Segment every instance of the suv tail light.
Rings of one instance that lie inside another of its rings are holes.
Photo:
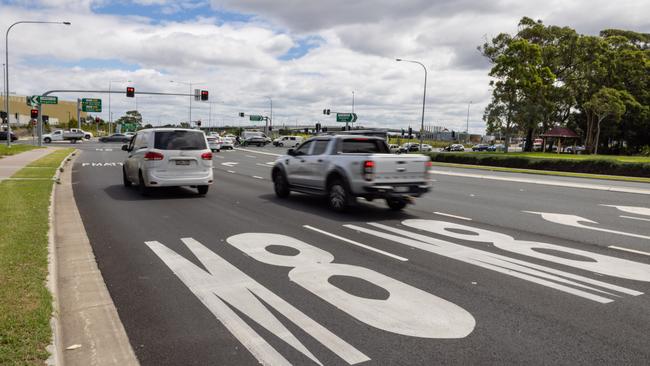
[[[212,160],[213,154],[210,152],[206,152],[202,154],[201,155],[201,159],[204,160]]]
[[[429,175],[428,174],[433,166],[432,161],[426,161],[425,164],[425,177]]]
[[[163,154],[156,152],[146,152],[144,156],[144,160],[163,160],[164,157]]]
[[[363,162],[362,175],[365,181],[371,181],[374,177],[375,162],[373,161],[368,160]]]

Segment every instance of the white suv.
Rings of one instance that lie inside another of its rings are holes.
[[[152,187],[173,186],[189,186],[196,187],[200,195],[205,195],[213,182],[212,153],[203,132],[199,130],[168,128],[140,129],[128,145],[123,145],[121,150],[128,151],[128,156],[123,165],[123,178],[124,186],[129,187],[133,182],[137,184],[142,194],[146,195]]]

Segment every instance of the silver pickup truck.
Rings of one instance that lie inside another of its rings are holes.
[[[309,139],[295,149],[290,149],[287,154],[277,159],[271,173],[276,195],[281,198],[287,197],[291,191],[326,196],[330,207],[338,211],[343,211],[356,201],[356,197],[363,197],[368,200],[385,199],[389,207],[394,210],[401,210],[415,198],[430,190],[429,170],[432,165],[428,157],[416,154],[402,155],[390,154],[388,145],[383,139],[374,137],[341,135],[339,136],[320,136]]]

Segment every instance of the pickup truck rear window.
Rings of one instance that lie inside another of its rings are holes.
[[[199,132],[180,130],[175,131],[159,131],[155,132],[154,144],[154,148],[162,150],[202,150],[207,149],[204,133]]]
[[[389,153],[386,143],[382,140],[375,139],[357,138],[352,138],[348,139],[344,139],[341,144],[341,153]]]

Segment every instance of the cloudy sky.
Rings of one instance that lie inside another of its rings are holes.
[[[420,65],[394,61],[397,57],[421,61],[428,69],[425,123],[464,131],[469,101],[470,132],[483,133],[482,113],[490,98],[488,64],[475,48],[500,32],[516,32],[516,25],[522,16],[541,19],[547,24],[568,25],[585,34],[596,34],[603,28],[620,28],[650,33],[650,3],[646,0],[625,0],[617,2],[598,0],[550,1],[480,0],[212,0],[138,0],[134,1],[110,0],[0,0],[0,28],[3,34],[11,23],[21,20],[70,21],[72,26],[20,24],[10,32],[10,92],[22,95],[38,94],[51,89],[108,90],[110,80],[113,89],[122,90],[129,84],[139,91],[188,93],[190,86],[179,82],[195,82],[197,88],[210,90],[211,103],[193,102],[192,119],[215,125],[249,123],[237,117],[238,112],[268,115],[272,97],[275,126],[311,123],[335,124],[333,116],[322,116],[322,108],[343,112],[351,112],[353,91],[359,122],[367,126],[403,127],[419,125],[421,109],[424,73]],[[188,97],[137,97],[137,106],[145,120],[154,124],[188,120]],[[114,94],[111,103],[114,120],[136,106],[136,99]],[[101,97],[105,111],[100,115],[108,120],[108,96],[69,93],[58,94],[60,98]]]

